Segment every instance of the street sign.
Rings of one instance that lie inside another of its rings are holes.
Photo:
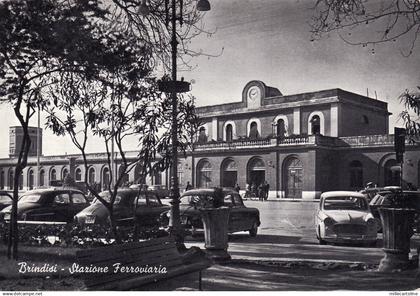
[[[398,163],[402,163],[403,161],[403,157],[405,150],[405,144],[406,130],[403,128],[399,128],[395,127],[394,130],[394,149],[396,153],[396,159]]]

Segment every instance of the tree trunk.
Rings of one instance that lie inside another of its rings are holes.
[[[110,224],[111,230],[113,234],[115,240],[117,244],[121,244],[122,242],[118,232],[116,223],[115,219],[112,204],[110,210],[109,208],[110,220]]]

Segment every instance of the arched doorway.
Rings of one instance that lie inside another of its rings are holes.
[[[34,187],[34,172],[31,168],[28,173],[28,186],[31,191]]]
[[[284,170],[284,185],[285,197],[288,198],[298,199],[302,198],[303,178],[303,166],[301,160],[296,157],[292,157],[285,161]]]
[[[89,185],[93,185],[95,182],[95,171],[94,167],[90,167],[88,173],[88,179]]]
[[[257,140],[259,137],[258,125],[257,122],[253,121],[253,123],[252,121],[250,125],[249,138],[252,140]]]
[[[228,142],[232,142],[233,140],[233,128],[231,124],[227,124],[226,127],[226,141]]]
[[[106,190],[109,189],[110,183],[110,175],[109,168],[105,167],[102,172],[102,190]]]
[[[81,168],[76,168],[75,173],[75,180],[77,181],[81,181],[82,179],[82,172]]]
[[[237,182],[237,167],[236,162],[232,159],[227,159],[222,162],[221,178],[221,182],[222,187],[235,187],[235,186]]]
[[[205,188],[211,187],[212,185],[212,167],[209,161],[205,159],[200,161],[197,165],[197,183],[198,187]]]
[[[321,124],[320,117],[318,115],[314,115],[311,119],[310,121],[311,123],[311,134],[320,134],[321,130]]]
[[[64,180],[65,180],[65,179],[68,174],[68,170],[69,169],[65,168],[62,170],[62,174],[61,179]]]
[[[395,159],[390,159],[385,163],[384,168],[384,186],[399,186],[400,184],[400,178],[401,168],[400,166]]]
[[[265,171],[266,167],[264,161],[259,157],[255,157],[250,160],[248,164],[247,175],[248,184],[252,185],[255,184],[256,188],[265,181]]]
[[[276,133],[277,137],[284,138],[286,133],[285,123],[283,119],[278,119],[276,123]]]
[[[40,172],[39,181],[39,186],[44,186],[45,184],[45,170],[42,169]]]

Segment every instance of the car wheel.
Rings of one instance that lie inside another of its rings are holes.
[[[325,240],[324,240],[320,237],[321,233],[320,229],[318,226],[318,231],[317,235],[316,235],[320,246],[321,245],[325,245],[327,244]]]
[[[249,235],[252,237],[256,237],[257,235],[258,229],[258,225],[257,221],[254,221],[252,227],[249,231]]]

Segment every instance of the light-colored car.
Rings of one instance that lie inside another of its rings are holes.
[[[377,236],[379,225],[379,221],[375,219],[370,211],[367,199],[362,193],[347,191],[329,191],[321,194],[319,206],[315,219],[316,230],[316,234],[320,244],[331,243],[361,243],[369,245],[375,245],[377,240]]]

